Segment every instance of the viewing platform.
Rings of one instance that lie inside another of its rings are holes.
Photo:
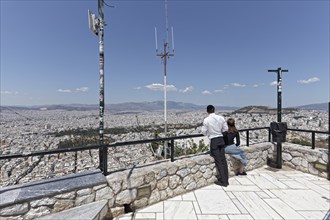
[[[249,172],[247,176],[235,176],[229,178],[229,187],[224,187],[212,184],[182,195],[177,196],[131,213],[119,216],[114,220],[167,220],[171,219],[176,220],[215,220],[224,219],[228,220],[237,219],[241,220],[246,219],[258,219],[262,220],[273,219],[290,219],[294,220],[311,219],[330,220],[330,183],[327,179],[318,177],[285,167],[280,170],[264,166]]]
[[[330,201],[330,182],[326,179],[327,175],[328,153],[322,149],[311,149],[310,147],[287,143],[283,144],[283,169],[276,169],[267,166],[268,160],[273,158],[274,144],[270,142],[265,142],[241,148],[246,152],[248,163],[246,167],[248,176],[234,176],[237,168],[237,160],[226,154],[230,178],[228,187],[222,187],[214,184],[217,172],[213,159],[207,152],[199,154],[158,161],[112,172],[104,175],[98,170],[84,172],[23,184],[8,186],[0,189],[0,219],[91,219],[95,220],[112,219],[184,219],[320,219],[329,219]]]

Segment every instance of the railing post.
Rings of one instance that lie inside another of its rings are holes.
[[[100,162],[100,164],[99,165],[101,170],[106,177],[108,168],[107,164],[108,160],[107,161],[108,157],[107,159],[108,153],[108,148],[105,146],[103,146],[100,148],[103,153],[99,156],[102,156],[99,158]]]
[[[328,180],[330,180],[330,101],[328,104]]]
[[[312,149],[315,149],[315,133],[316,132],[312,131]]]
[[[268,131],[268,142],[271,142],[271,131],[269,126]]]
[[[171,162],[174,162],[174,153],[175,155],[174,148],[174,139],[173,139],[170,141],[171,145]]]
[[[246,146],[249,146],[249,130],[247,130],[246,133]]]

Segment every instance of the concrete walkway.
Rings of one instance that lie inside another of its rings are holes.
[[[318,177],[305,173],[284,167],[280,170],[269,168],[265,167],[248,172],[248,176],[238,176],[229,178],[229,187],[223,187],[213,184],[196,190],[189,193],[166,200],[140,210],[117,217],[115,220],[168,220],[172,219],[177,220],[187,220],[200,219],[204,220],[235,219],[258,219],[262,220],[273,219],[289,219],[296,220],[307,219],[330,220],[330,183],[327,179]]]

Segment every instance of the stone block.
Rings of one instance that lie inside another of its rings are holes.
[[[135,189],[128,189],[123,191],[118,194],[115,200],[115,204],[120,205],[129,204],[135,200],[137,195],[137,190]]]
[[[144,183],[147,184],[148,184],[154,180],[155,180],[155,173],[152,171],[151,171],[147,172],[147,173],[144,177]],[[172,166],[171,168],[173,168]]]
[[[86,195],[79,197],[77,196],[75,203],[75,206],[80,206],[85,204],[92,203],[95,199],[95,193],[87,195]]]
[[[166,176],[167,176],[167,169],[165,168],[161,168],[156,174],[156,179],[159,180]]]
[[[111,179],[107,177],[108,184],[113,191],[115,195],[116,194],[122,190],[123,190],[122,186],[122,182],[124,181],[120,180],[117,180],[113,179],[109,180]]]
[[[185,188],[186,190],[186,188],[191,182],[195,182],[193,176],[192,175],[188,175],[190,176],[185,176],[187,177],[183,178],[182,183],[183,188]]]
[[[55,199],[47,198],[47,197],[39,200],[35,200],[30,202],[30,206],[33,208],[35,208],[39,206],[51,206],[55,204],[56,200]]]
[[[287,153],[284,153],[283,151],[282,155],[282,159],[286,161],[291,161],[292,157],[291,154]]]
[[[29,212],[24,215],[24,217],[26,220],[30,220],[35,219],[39,217],[44,216],[48,214],[50,214],[50,210],[49,207],[44,206],[40,206],[40,207],[30,209]]]
[[[140,186],[143,185],[144,185],[144,176],[136,175],[131,175],[133,176],[129,176],[127,180],[127,185],[129,189],[131,188],[135,188]]]
[[[95,192],[96,196],[95,197],[95,201],[103,200],[103,199],[107,200],[112,198],[114,197],[114,193],[112,189],[111,188],[107,186],[107,187],[102,188],[98,190]]]
[[[21,203],[23,204],[18,204],[10,206],[9,206],[5,208],[0,209],[0,216],[10,216],[23,215],[29,211],[29,208],[28,203]]]
[[[125,209],[124,206],[119,206],[121,207],[115,207],[110,209],[111,215],[111,217],[116,217],[125,213]]]
[[[58,194],[60,195],[55,195],[54,198],[59,199],[74,199],[76,197],[76,193],[74,192],[68,192],[70,193]]]
[[[193,190],[197,188],[197,185],[195,181],[194,181],[192,182],[191,182],[187,185],[185,189],[189,191]]]
[[[177,175],[172,175],[174,176],[170,176],[169,179],[169,188],[172,189],[176,188],[177,186],[181,184],[181,178]]]
[[[163,190],[167,188],[169,184],[169,178],[168,176],[163,178],[157,182],[157,189],[159,190]]]
[[[185,190],[182,185],[179,185],[178,187],[173,190],[174,196],[179,195],[180,195],[185,192]]]
[[[177,172],[178,168],[178,166],[174,165],[170,164],[172,165],[168,168],[168,174],[171,175],[175,174]]]
[[[159,193],[161,202],[162,201],[168,198],[167,193],[167,191],[166,190],[163,190],[159,191]]]
[[[77,197],[80,197],[92,194],[92,189],[90,188],[85,188],[87,189],[82,189],[77,191],[76,194],[77,192]]]
[[[185,168],[178,170],[176,174],[183,178],[189,174],[190,174],[190,170],[188,168]]]
[[[148,205],[148,198],[142,198],[137,200],[136,200],[132,203],[133,207],[137,209],[140,208],[144,207]]]
[[[212,175],[213,177],[213,171],[209,168],[207,168],[203,174],[203,176],[205,179],[209,179]]]
[[[153,204],[160,201],[160,194],[158,189],[154,189],[156,190],[153,190],[148,202],[149,206],[151,204]]]
[[[105,187],[107,187],[107,184],[100,184],[102,185],[95,186],[94,185],[93,190],[96,191]]]
[[[200,167],[201,166],[197,164],[191,168],[190,171],[193,175],[194,174],[198,171],[199,171]]]
[[[74,207],[75,201],[73,200],[66,199],[62,199],[55,202],[53,210],[55,213],[58,212]]]

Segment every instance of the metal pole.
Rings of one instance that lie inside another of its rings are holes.
[[[167,91],[166,72],[167,58],[167,53],[166,49],[167,45],[167,41],[165,41],[164,46],[164,122],[164,127],[165,139],[167,136],[167,95],[166,97]],[[168,141],[165,141],[164,148],[164,157],[166,160],[167,156],[167,153]]]
[[[247,130],[246,133],[246,146],[249,146],[249,130]]]
[[[277,122],[281,122],[282,106],[282,72],[288,72],[288,70],[283,70],[280,68],[276,69],[278,70],[268,70],[268,72],[276,72],[277,74]],[[276,167],[280,169],[282,168],[282,143],[277,142],[276,161]]]
[[[277,73],[277,110],[277,121],[279,122],[283,121],[281,120],[282,106],[282,72],[281,68],[278,68]],[[281,169],[282,167],[282,143],[277,142],[277,149],[276,160],[277,168]]]
[[[172,139],[171,142],[171,162],[174,162],[175,151],[174,146],[174,139]]]
[[[103,0],[98,0],[98,9],[100,21],[99,26],[99,51],[100,73],[100,82],[99,101],[99,142],[100,146],[104,146],[104,7]],[[100,147],[99,150],[99,167],[104,174],[106,174],[107,170],[107,148],[105,147]]]
[[[174,56],[174,53],[169,53],[167,50],[168,44],[168,25],[167,6],[167,0],[165,0],[165,17],[166,33],[166,37],[164,43],[164,52],[162,53],[157,54],[157,56],[160,56],[163,60],[164,58],[164,129],[165,137],[167,137],[167,89],[166,74],[167,58],[171,56]],[[164,144],[164,157],[166,160],[167,156],[168,141],[165,141]],[[156,52],[158,51],[157,48],[157,32],[155,28],[156,46]],[[173,31],[172,33],[172,40],[173,40]],[[172,43],[173,44],[174,40]],[[174,45],[172,45],[172,46],[173,47]],[[173,51],[174,52],[174,48]]]
[[[329,131],[328,138],[328,180],[330,180],[330,103],[329,101],[328,110],[328,133]]]
[[[281,68],[278,68],[277,71],[277,94],[278,92],[277,97],[277,121],[280,122],[281,122],[282,105],[282,72]]]

